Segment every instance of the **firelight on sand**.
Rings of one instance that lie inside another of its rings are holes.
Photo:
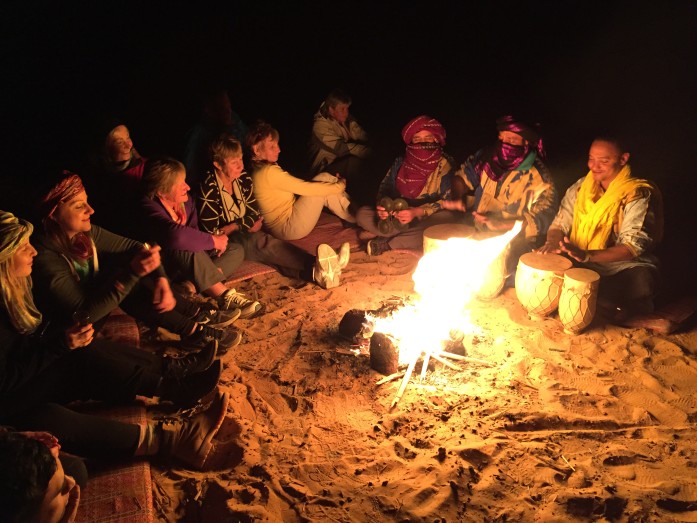
[[[375,318],[375,331],[391,335],[399,349],[399,363],[405,364],[419,357],[422,352],[440,352],[443,343],[452,338],[451,331],[466,334],[475,333],[480,329],[470,322],[468,306],[479,290],[488,283],[488,278],[505,278],[504,274],[491,273],[490,266],[504,251],[510,242],[521,230],[522,222],[518,221],[511,230],[500,236],[479,240],[468,238],[451,238],[438,244],[436,248],[424,254],[413,275],[417,296],[414,304],[403,307],[387,318]]]

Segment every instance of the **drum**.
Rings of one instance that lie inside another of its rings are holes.
[[[437,249],[441,243],[446,241],[451,238],[467,238],[472,236],[475,232],[474,227],[463,224],[440,224],[425,228],[423,236],[423,246],[424,254]]]
[[[555,254],[542,254],[530,252],[522,255],[519,260],[516,271],[515,282],[516,295],[531,319],[541,319],[556,310],[558,306],[565,271],[571,268],[573,264],[568,258]]]
[[[483,282],[476,294],[477,298],[484,301],[492,300],[499,295],[503,288],[506,280],[506,262],[510,247],[507,245],[502,251],[488,266],[483,276]]]
[[[597,272],[582,268],[574,268],[566,271],[559,301],[559,316],[566,334],[577,334],[585,328],[592,322],[596,309],[597,296],[600,277]]]

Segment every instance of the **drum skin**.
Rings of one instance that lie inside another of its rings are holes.
[[[559,301],[559,318],[567,334],[577,334],[590,325],[595,315],[598,289],[600,278],[598,273],[589,269],[575,268],[566,271]]]
[[[520,257],[517,267],[515,281],[516,295],[531,319],[542,319],[556,310],[558,306],[563,282],[564,273],[572,267],[572,262],[565,257],[555,254],[526,253]]]

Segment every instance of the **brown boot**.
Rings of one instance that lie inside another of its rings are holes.
[[[209,408],[187,419],[167,420],[161,423],[162,438],[160,448],[160,453],[177,459],[195,469],[201,470],[213,446],[213,440],[221,426],[225,417],[229,400],[229,394],[218,391]]]

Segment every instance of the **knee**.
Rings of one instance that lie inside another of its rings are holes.
[[[338,181],[337,177],[327,172],[323,172],[318,174],[311,179],[314,181],[327,182],[334,183]]]

